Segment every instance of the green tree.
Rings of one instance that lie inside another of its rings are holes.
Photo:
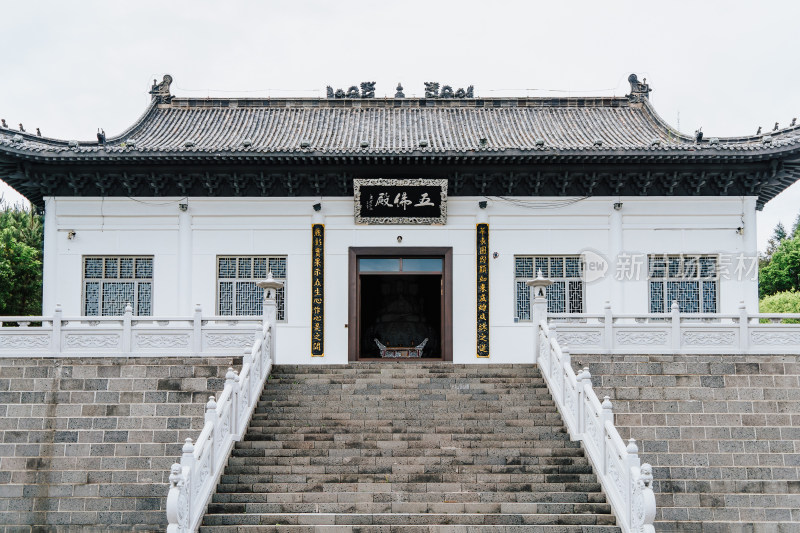
[[[783,224],[779,222],[774,229],[772,237],[768,241],[765,254],[760,257],[759,263],[761,267],[766,266],[771,260],[772,256],[775,252],[780,244],[788,237],[786,230]]]
[[[790,235],[788,236],[791,238],[797,237],[800,233],[798,231],[800,228],[800,214],[798,214],[792,226],[792,230]]]
[[[30,210],[17,206],[0,205],[0,316],[41,315],[42,279],[43,224],[41,216]]]
[[[760,297],[768,296],[780,292],[800,289],[800,233],[791,239],[785,239],[776,249],[768,263],[759,270],[759,289]]]

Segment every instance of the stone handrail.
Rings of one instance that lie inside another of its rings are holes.
[[[677,303],[673,302],[670,313],[614,314],[607,302],[603,314],[546,314],[547,323],[557,325],[560,342],[569,346],[573,354],[794,354],[800,345],[800,323],[785,323],[800,320],[800,314],[748,314],[743,302],[739,307],[739,314],[680,313]]]
[[[655,498],[652,487],[653,478],[651,465],[645,463],[641,465],[635,440],[631,438],[626,446],[613,423],[612,405],[607,395],[602,404],[593,389],[588,368],[584,368],[576,375],[573,371],[569,352],[560,346],[553,327],[548,325],[546,319],[537,322],[534,355],[544,378],[573,440],[581,440],[588,456],[602,485],[623,533],[655,533],[653,523],[656,512]]]
[[[210,397],[206,407],[205,424],[195,444],[187,437],[180,462],[172,465],[169,478],[170,484],[167,500],[168,533],[189,533],[197,530],[234,443],[242,438],[274,361],[274,341],[271,323],[266,321],[252,348],[245,353],[241,372],[237,373],[232,368],[228,369],[224,389],[218,398]]]
[[[637,447],[634,439],[625,444],[613,423],[612,405],[607,396],[602,403],[593,390],[589,371],[586,367],[576,375],[572,367],[570,354],[557,338],[556,329],[560,332],[560,324],[548,323],[546,288],[553,283],[538,272],[538,277],[525,283],[532,288],[532,310],[534,330],[533,362],[538,365],[572,440],[580,440],[606,495],[623,533],[654,533],[656,506],[653,485],[652,468],[648,463],[640,464]]]
[[[78,355],[82,357],[113,356],[168,356],[197,354],[210,355],[221,355],[240,354],[243,348],[251,348],[262,323],[262,317],[212,316],[202,316],[202,308],[198,305],[191,317],[169,317],[133,316],[131,306],[126,306],[124,315],[111,317],[101,316],[64,317],[61,307],[57,306],[52,316],[0,317],[0,357],[19,357],[20,353],[33,356],[67,357]]]

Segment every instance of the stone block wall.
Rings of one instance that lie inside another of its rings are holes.
[[[658,508],[657,531],[800,532],[800,356],[598,356],[574,355],[574,367],[589,366],[597,396],[610,395],[614,408],[615,422],[623,438],[635,437],[639,443],[642,461],[653,464]]]
[[[224,376],[228,367],[241,368],[241,357],[199,358],[30,358],[0,359],[0,531],[89,531],[134,530],[163,531],[166,525],[165,507],[169,466],[181,456],[181,444],[187,436],[195,440],[204,425],[204,406],[210,394],[217,394],[224,387]]]

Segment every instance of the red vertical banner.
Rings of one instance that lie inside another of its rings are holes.
[[[478,223],[476,229],[476,292],[476,320],[477,330],[476,349],[478,358],[489,358],[489,226],[485,223]]]
[[[324,357],[324,224],[312,224],[312,240],[311,299],[311,357]]]

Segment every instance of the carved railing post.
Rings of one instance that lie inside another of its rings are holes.
[[[587,384],[591,387],[591,375],[588,367],[584,367],[576,376],[578,393],[578,397],[577,401],[578,405],[577,419],[577,425],[578,435],[582,440],[586,431],[586,388]]]
[[[749,319],[747,309],[744,301],[740,301],[739,308],[739,341],[741,354],[747,353],[749,346]]]
[[[252,348],[245,348],[243,356],[243,369],[245,362],[249,362],[251,366],[250,375],[251,376],[250,381],[251,386],[250,393],[253,393],[252,384],[258,382],[262,376],[261,366],[260,347],[257,354]],[[256,342],[261,343],[261,333],[260,331],[256,333],[257,338]]]
[[[679,307],[677,300],[673,300],[671,307],[671,330],[672,352],[674,354],[680,353],[681,343],[681,323]]]
[[[132,344],[132,308],[130,303],[126,303],[122,324],[123,328],[122,337],[122,353],[130,353]]]
[[[557,344],[557,332],[558,328],[556,323],[548,323],[549,335],[546,364],[548,365],[546,369],[550,373],[552,368],[554,364],[555,351],[553,342],[555,341]]]
[[[169,489],[166,504],[166,510],[168,526],[166,532],[169,533],[184,533],[187,524],[188,514],[188,510],[186,507],[188,500],[184,478],[182,474],[182,466],[178,463],[174,463],[171,467],[169,478]]]
[[[606,301],[604,305],[604,342],[603,347],[606,354],[610,354],[614,348],[613,325],[613,316],[610,302]]]
[[[256,283],[256,285],[264,290],[264,297],[263,318],[264,324],[270,324],[271,328],[270,357],[273,364],[275,360],[275,345],[277,306],[277,290],[283,286],[283,282],[274,279],[271,270],[266,279]]]
[[[193,351],[198,354],[202,352],[202,308],[200,304],[196,304],[194,309],[193,324]]]
[[[562,361],[560,366],[559,364],[559,372],[562,376],[560,380],[562,387],[561,394],[562,400],[565,401],[568,393],[568,382],[565,375],[565,368],[571,368],[571,356],[569,351],[567,347],[563,345],[562,350]]]
[[[537,274],[536,278],[525,282],[527,286],[531,288],[532,297],[531,300],[531,317],[534,329],[534,347],[533,360],[534,364],[538,362],[540,349],[539,334],[540,323],[547,318],[547,305],[546,288],[552,284],[552,280],[544,278],[540,270]]]
[[[655,533],[654,522],[656,511],[656,501],[652,487],[653,481],[652,468],[649,463],[643,463],[640,469],[640,482],[642,486],[643,514],[642,526],[641,529],[643,533]]]
[[[626,447],[627,471],[630,481],[629,485],[634,489],[633,485],[639,477],[640,466],[640,460],[638,454],[638,447],[634,438],[630,438]],[[628,518],[632,525],[635,520],[633,515],[635,506],[634,500],[637,496],[635,490],[631,490],[623,494],[627,501],[625,502],[626,506],[630,513]]]
[[[60,304],[56,304],[53,317],[51,337],[51,351],[57,354],[61,352],[61,332],[63,316],[63,310]]]
[[[186,438],[185,443],[182,448],[182,455],[180,461],[181,471],[181,475],[183,479],[183,486],[179,493],[178,510],[178,517],[179,531],[184,532],[188,532],[188,526],[192,512],[193,498],[192,498],[194,491],[192,485],[194,482],[193,469],[195,464],[194,451],[194,446],[191,438]]]
[[[610,444],[610,440],[607,435],[606,423],[609,422],[613,423],[614,419],[613,414],[613,406],[608,395],[606,395],[601,405],[602,411],[600,421],[601,426],[600,435],[602,436],[603,442],[598,444],[600,445],[602,454],[601,459],[602,466],[601,469],[604,474],[607,474],[608,470],[608,465],[607,463],[609,454],[607,449]]]
[[[226,373],[226,379],[225,386],[226,388],[230,387],[230,397],[231,403],[228,415],[230,419],[230,430],[232,434],[236,435],[238,431],[237,425],[238,415],[237,417],[238,401],[238,376],[232,367],[229,367]]]
[[[213,424],[213,430],[210,437],[211,443],[211,448],[209,451],[209,464],[214,465],[216,464],[216,458],[217,442],[221,437],[219,434],[216,423],[217,419],[217,405],[215,396],[211,395],[209,398],[205,408],[204,420],[205,424]]]

